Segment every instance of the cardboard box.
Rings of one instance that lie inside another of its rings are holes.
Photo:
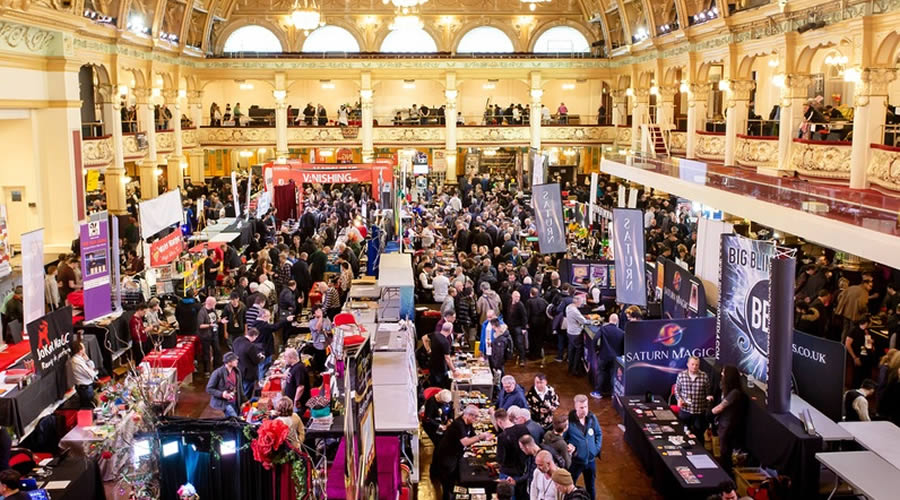
[[[758,488],[762,482],[771,477],[763,468],[755,467],[735,467],[734,471],[736,482],[738,497],[748,496],[747,490],[751,487]]]

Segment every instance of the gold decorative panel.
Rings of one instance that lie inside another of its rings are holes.
[[[851,144],[815,144],[795,140],[792,145],[790,162],[791,168],[802,175],[830,179],[850,179],[850,166]]]
[[[82,141],[82,162],[85,167],[105,167],[111,164],[114,159],[114,152],[111,136],[106,138],[88,139]]]
[[[724,160],[725,142],[725,135],[714,135],[698,134],[696,152],[697,157],[701,159],[721,161]]]
[[[671,131],[669,135],[669,148],[671,153],[686,153],[686,148],[687,132]]]
[[[900,151],[896,150],[890,150],[872,147],[870,162],[867,173],[867,179],[873,184],[888,189],[896,191],[900,191]]]
[[[773,167],[777,165],[778,159],[778,140],[764,139],[749,137],[743,137],[739,136],[736,143],[735,160],[739,165],[753,167]]]
[[[373,136],[375,144],[417,143],[436,143],[443,146],[445,140],[445,127],[375,127]]]

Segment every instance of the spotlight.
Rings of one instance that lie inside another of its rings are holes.
[[[146,440],[135,441],[133,451],[134,460],[138,462],[141,458],[149,456],[151,452],[151,448],[150,441],[145,439]]]
[[[179,445],[177,441],[173,441],[163,444],[162,451],[163,457],[167,457],[179,453]]]
[[[221,442],[220,447],[220,455],[224,456],[229,455],[236,453],[236,440],[225,441]]]

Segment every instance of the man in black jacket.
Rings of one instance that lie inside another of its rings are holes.
[[[259,332],[259,336],[254,342],[264,354],[265,358],[258,367],[258,379],[263,379],[265,372],[271,362],[271,358],[275,352],[275,340],[274,333],[279,330],[288,326],[293,319],[293,316],[289,316],[282,320],[274,324],[269,322],[271,314],[268,310],[262,309],[257,319],[252,324],[248,324],[248,329],[253,328]]]
[[[242,380],[242,387],[244,396],[248,399],[252,399],[256,381],[258,380],[258,365],[265,357],[255,342],[259,336],[259,332],[254,328],[249,328],[246,334],[235,339],[233,343],[233,352],[238,358],[238,365]]]
[[[219,333],[222,320],[219,318],[215,308],[216,304],[216,297],[208,297],[197,315],[197,334],[200,346],[200,364],[203,366],[204,372],[209,373],[210,369],[210,352],[211,350],[213,369],[217,364],[220,356],[219,339]]]
[[[209,406],[224,413],[226,417],[234,417],[238,415],[238,411],[243,401],[239,387],[241,387],[241,377],[238,368],[238,358],[232,351],[224,355],[223,364],[212,373],[205,390],[211,397]]]
[[[310,290],[312,285],[310,270],[307,262],[308,254],[305,252],[300,252],[297,260],[293,265],[291,269],[291,274],[294,280],[297,284],[297,288],[303,299],[303,307],[306,307]]]
[[[541,297],[537,288],[532,287],[529,293],[530,297],[526,303],[526,308],[528,312],[528,321],[529,355],[532,359],[540,357],[544,340],[548,337],[547,327],[548,319],[546,310],[548,306],[548,302]]]
[[[225,332],[225,336],[226,344],[231,345],[237,337],[244,335],[245,329],[245,318],[246,308],[242,302],[239,293],[232,291],[229,302],[225,307],[222,314],[222,318],[226,321]]]

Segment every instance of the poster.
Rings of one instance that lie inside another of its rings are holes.
[[[703,286],[699,279],[687,270],[668,259],[660,258],[657,266],[662,266],[664,275],[662,306],[663,318],[673,319],[701,317],[706,317],[706,300],[705,293],[701,295]]]
[[[536,214],[536,227],[539,239],[539,251],[544,254],[561,253],[567,250],[562,212],[561,194],[559,184],[542,184],[533,186],[533,201]]]
[[[721,296],[717,317],[717,329],[716,356],[720,364],[731,364],[736,366],[740,372],[763,382],[767,380],[769,309],[769,265],[775,249],[773,243],[754,240],[731,234],[722,234],[721,239],[719,288]]]
[[[623,209],[615,208],[613,212],[613,240],[616,274],[616,301],[625,304],[632,304],[645,307],[647,300],[645,285],[643,211],[635,209]]]
[[[83,280],[85,322],[111,313],[111,298],[110,267],[113,263],[110,258],[108,216],[106,212],[96,213],[96,219],[80,224],[81,267]]]
[[[375,446],[375,438],[374,405],[372,379],[372,360],[371,339],[366,339],[353,354],[348,354],[348,375],[345,381],[348,425],[345,425],[345,434],[347,441],[347,456],[345,474],[345,483],[347,487],[347,500],[376,498],[369,495],[377,482],[377,476]]]
[[[86,186],[85,188],[86,192],[93,192],[99,190],[99,183],[100,171],[95,169],[88,169],[86,172]]]
[[[43,260],[43,249],[44,239],[43,228],[25,233],[21,237],[22,259],[22,271],[24,322],[27,325],[43,316],[45,308],[45,290]]]
[[[181,231],[177,228],[165,237],[153,242],[150,246],[150,263],[151,267],[160,267],[172,262],[180,255],[183,250],[183,241]]]
[[[233,200],[234,207],[235,211],[235,217],[241,217],[240,203],[239,199],[237,177],[236,172],[232,171],[231,174],[231,189]]]
[[[795,391],[801,398],[833,420],[840,421],[842,417],[846,350],[841,343],[794,330],[793,334],[792,353],[792,372]]]
[[[6,221],[6,209],[5,205],[0,205],[0,279],[11,274],[10,256],[8,233]]]
[[[650,392],[656,395],[667,396],[676,380],[678,373],[686,369],[687,361],[690,356],[711,357],[715,352],[715,319],[711,317],[703,318],[630,322],[626,324],[625,345],[625,395],[635,395]]]
[[[608,265],[604,264],[590,264],[591,277],[591,281],[601,288],[609,288],[608,269]]]
[[[571,264],[571,273],[572,279],[570,283],[577,286],[582,284],[589,280],[589,266],[586,264]]]
[[[72,308],[68,306],[56,310],[27,324],[27,329],[31,347],[32,358],[35,362],[35,370],[38,375],[42,376],[51,372],[58,366],[63,368],[71,353],[71,344],[73,337]]]
[[[179,224],[183,223],[183,209],[180,191],[176,189],[168,192],[156,198],[149,200],[140,202],[139,207],[139,218],[142,239],[146,239],[175,224]]]

